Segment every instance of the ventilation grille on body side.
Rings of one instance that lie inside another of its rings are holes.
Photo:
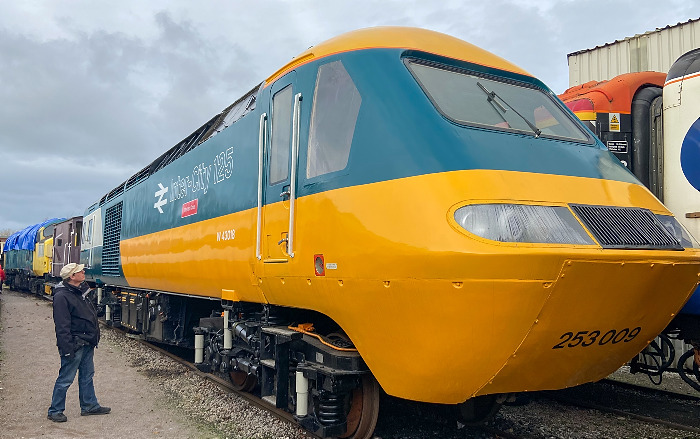
[[[571,204],[570,207],[589,230],[603,248],[646,249],[665,249],[684,250],[676,238],[664,227],[650,210],[638,208],[580,205]]]
[[[121,224],[122,216],[122,207],[123,203],[120,202],[106,209],[106,214],[104,230],[104,242],[102,252],[102,274],[106,276],[119,276],[120,249],[119,245],[120,241]]]

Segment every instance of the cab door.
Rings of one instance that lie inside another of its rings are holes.
[[[95,275],[99,272],[97,269],[101,264],[97,250],[101,250],[103,244],[101,208],[90,213],[83,218],[82,226],[83,230],[81,234],[82,240],[80,254],[80,262],[84,264],[88,270],[88,275]]]
[[[261,117],[260,132],[261,162],[259,180],[259,223],[261,227],[258,258],[266,264],[288,263],[294,256],[295,240],[294,230],[296,217],[295,211],[299,129],[299,119],[301,108],[301,94],[295,90],[295,72],[291,72],[271,86],[268,113]]]

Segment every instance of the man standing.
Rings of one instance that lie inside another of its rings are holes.
[[[0,268],[0,293],[2,293],[3,285],[6,278],[6,275],[1,265]]]
[[[67,418],[64,413],[67,391],[78,372],[79,394],[81,415],[100,415],[110,413],[110,408],[101,406],[97,401],[93,382],[94,370],[93,355],[100,338],[100,331],[97,319],[97,312],[90,300],[86,298],[90,290],[85,281],[84,264],[69,263],[60,270],[62,281],[54,288],[53,315],[58,349],[61,359],[59,374],[54,387],[51,405],[48,410],[48,419],[57,422],[66,422]]]

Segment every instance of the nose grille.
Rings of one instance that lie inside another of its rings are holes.
[[[574,212],[590,231],[603,248],[642,249],[665,249],[684,250],[680,243],[660,222],[650,210],[639,208],[581,205],[569,205]]]

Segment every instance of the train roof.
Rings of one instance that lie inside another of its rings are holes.
[[[385,26],[361,29],[349,32],[330,39],[306,50],[292,60],[264,81],[266,86],[298,66],[317,59],[340,53],[367,49],[386,48],[394,48],[420,51],[520,74],[528,76],[533,76],[514,64],[492,53],[460,39],[438,32],[419,28],[392,26]]]
[[[303,52],[221,112],[216,115],[187,137],[165,152],[151,163],[106,194],[97,202],[88,208],[86,212],[91,212],[120,195],[126,190],[146,180],[151,175],[215,135],[255,109],[256,98],[260,90],[296,67],[318,59],[340,53],[367,49],[390,48],[420,51],[532,77],[528,72],[498,56],[467,42],[439,32],[411,27],[386,26],[356,30],[337,36],[310,48]]]
[[[687,52],[676,60],[670,69],[666,78],[666,83],[674,82],[682,79],[687,76],[699,74],[700,70],[700,48]]]
[[[632,99],[639,88],[646,86],[653,86],[662,87],[666,77],[665,73],[655,72],[639,72],[619,75],[609,80],[603,81],[591,81],[570,88],[558,96],[565,103],[580,99],[588,99],[593,105],[593,111],[600,112],[611,112],[630,113]]]
[[[53,218],[43,222],[29,226],[22,230],[15,233],[8,238],[3,249],[4,252],[15,250],[34,250],[37,232],[43,227],[66,220],[63,218]]]
[[[216,135],[242,117],[255,109],[256,97],[263,84],[259,84],[220,113],[216,115],[184,139],[162,154],[151,163],[106,194],[102,198],[87,209],[89,213],[114,198],[124,193],[124,191],[146,180],[151,175],[163,168],[208,139]]]

